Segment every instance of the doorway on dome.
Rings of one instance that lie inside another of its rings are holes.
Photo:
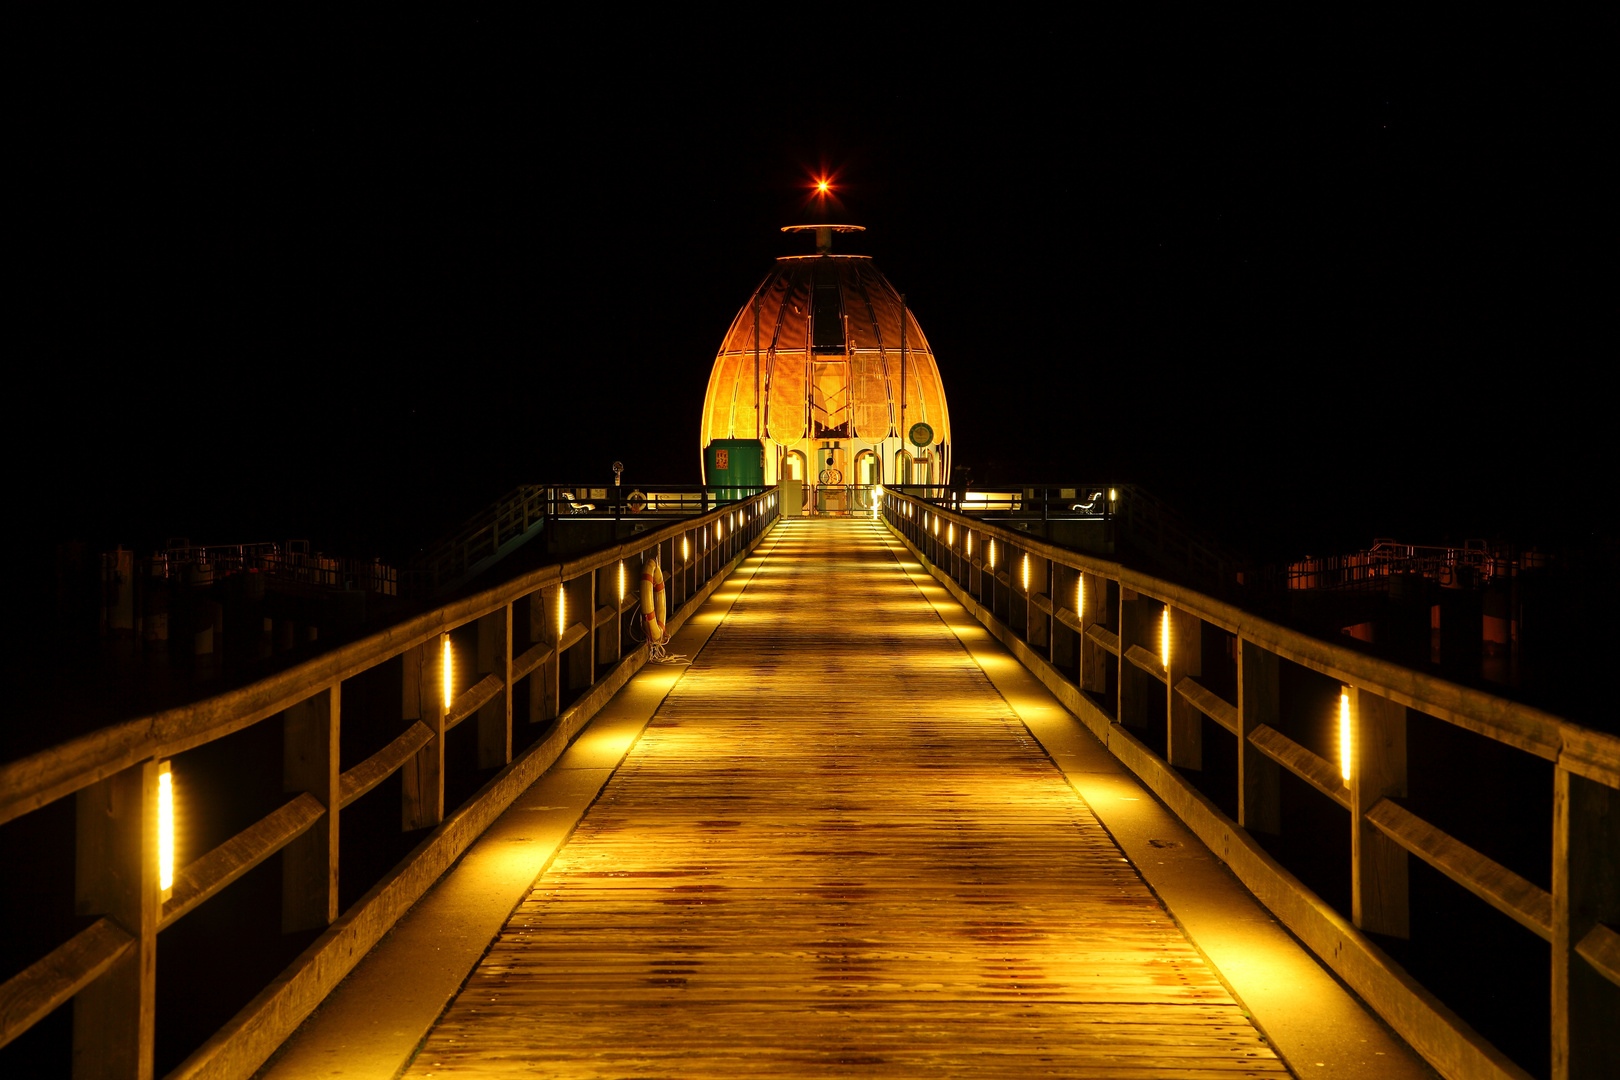
[[[803,482],[806,477],[806,463],[804,453],[798,450],[790,450],[784,455],[782,463],[782,478]]]
[[[904,450],[898,450],[895,455],[894,484],[901,487],[909,486],[912,482],[912,457],[910,453]]]
[[[875,451],[869,448],[860,450],[856,455],[851,480],[853,485],[851,492],[853,504],[862,509],[870,509],[873,504],[874,487],[881,482],[879,467],[880,462]]]
[[[850,439],[851,416],[847,362],[840,359],[836,361],[817,361],[812,366],[812,397],[813,437],[819,439]]]

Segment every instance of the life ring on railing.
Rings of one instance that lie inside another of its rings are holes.
[[[643,564],[641,584],[641,607],[649,642],[655,645],[663,643],[666,621],[666,607],[665,584],[659,561],[655,558],[649,562]]]

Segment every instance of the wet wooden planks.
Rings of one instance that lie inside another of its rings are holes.
[[[656,714],[640,741],[430,1035],[407,1075],[606,1077],[872,1076],[1173,1078],[1286,1076],[1284,1068],[1092,816],[894,561],[892,539],[868,521],[786,521],[768,560]]]

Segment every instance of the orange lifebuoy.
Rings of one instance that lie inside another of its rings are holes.
[[[659,562],[656,558],[643,564],[641,583],[641,606],[649,643],[656,645],[663,643],[666,621],[666,601],[664,580]]]

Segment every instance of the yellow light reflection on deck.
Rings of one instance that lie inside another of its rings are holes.
[[[160,890],[167,894],[172,888],[174,881],[174,819],[172,774],[170,761],[162,761],[158,766],[157,814],[158,818],[158,873]]]
[[[1171,617],[1170,610],[1167,605],[1162,613],[1160,637],[1160,653],[1162,663],[1167,669],[1170,649],[1170,629]]]
[[[444,707],[447,711],[451,705],[453,684],[452,652],[449,636],[445,634],[443,641],[441,660],[442,674],[442,690]]]
[[[1350,778],[1351,734],[1350,705],[1348,691],[1343,691],[1340,698],[1339,717],[1339,752],[1342,778],[1347,782]]]

